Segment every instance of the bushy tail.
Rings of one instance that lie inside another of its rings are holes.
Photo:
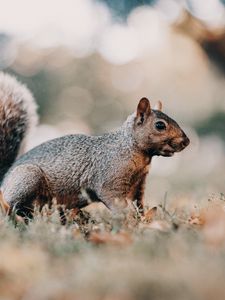
[[[29,134],[30,130],[37,124],[37,119],[36,104],[30,91],[24,85],[19,82],[13,77],[7,74],[0,72],[0,184],[5,174],[19,154],[23,153],[25,146],[26,139]]]

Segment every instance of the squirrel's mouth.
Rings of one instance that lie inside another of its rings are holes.
[[[169,157],[173,156],[176,151],[175,150],[171,148],[172,149],[163,149],[157,152],[159,153],[155,154],[159,156]]]
[[[174,153],[179,152],[180,152],[187,146],[182,144],[184,143],[174,144],[174,143],[172,144],[167,144],[163,146],[165,147],[161,147],[163,148],[159,150],[157,155],[165,156],[166,157],[170,157],[174,155]]]
[[[174,155],[174,153],[179,152],[180,152],[185,148],[187,147],[190,142],[188,138],[186,137],[181,139],[180,138],[177,142],[175,139],[165,141],[158,149],[158,147],[153,151],[148,152],[153,156],[155,155],[158,156],[170,157]]]
[[[176,151],[177,153],[176,149],[175,149],[169,145],[168,144],[164,145],[161,149],[156,149],[152,152],[151,153],[152,156],[160,156],[169,157],[173,156]]]
[[[160,154],[159,155],[166,157],[170,157],[174,155],[175,151],[172,151],[166,150],[164,151],[160,151]]]

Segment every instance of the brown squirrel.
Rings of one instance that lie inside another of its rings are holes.
[[[143,212],[143,197],[146,177],[153,156],[171,156],[176,152],[182,151],[189,143],[189,139],[176,122],[161,111],[162,105],[159,101],[155,109],[151,109],[149,100],[145,97],[140,100],[135,113],[131,114],[122,126],[114,132],[108,133],[101,136],[89,136],[80,134],[68,135],[48,141],[34,148],[16,159],[20,153],[28,132],[37,119],[36,114],[36,106],[30,92],[14,78],[2,73],[0,79],[0,179],[1,183],[0,202],[4,211],[10,214],[14,208],[19,216],[29,215],[35,202],[41,205],[50,203],[54,197],[59,204],[64,204],[68,209],[85,207],[90,201],[100,201],[113,210],[115,206],[115,200],[137,201],[138,208]],[[85,196],[82,190],[86,191]]]

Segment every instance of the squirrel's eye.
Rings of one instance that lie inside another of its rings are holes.
[[[155,123],[155,127],[158,131],[162,131],[166,129],[166,124],[164,122],[160,121],[159,121]]]

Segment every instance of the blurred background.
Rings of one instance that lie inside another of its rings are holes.
[[[15,75],[31,89],[39,106],[40,124],[30,141],[29,148],[49,139],[70,133],[99,134],[117,128],[136,107],[139,99],[144,96],[148,97],[153,105],[158,100],[163,100],[163,111],[176,120],[185,130],[191,140],[191,144],[184,152],[177,154],[172,158],[154,158],[147,186],[146,200],[159,202],[166,196],[207,197],[225,193],[225,1],[213,0],[104,0],[57,0],[35,0],[6,1],[0,0],[0,69]]]

